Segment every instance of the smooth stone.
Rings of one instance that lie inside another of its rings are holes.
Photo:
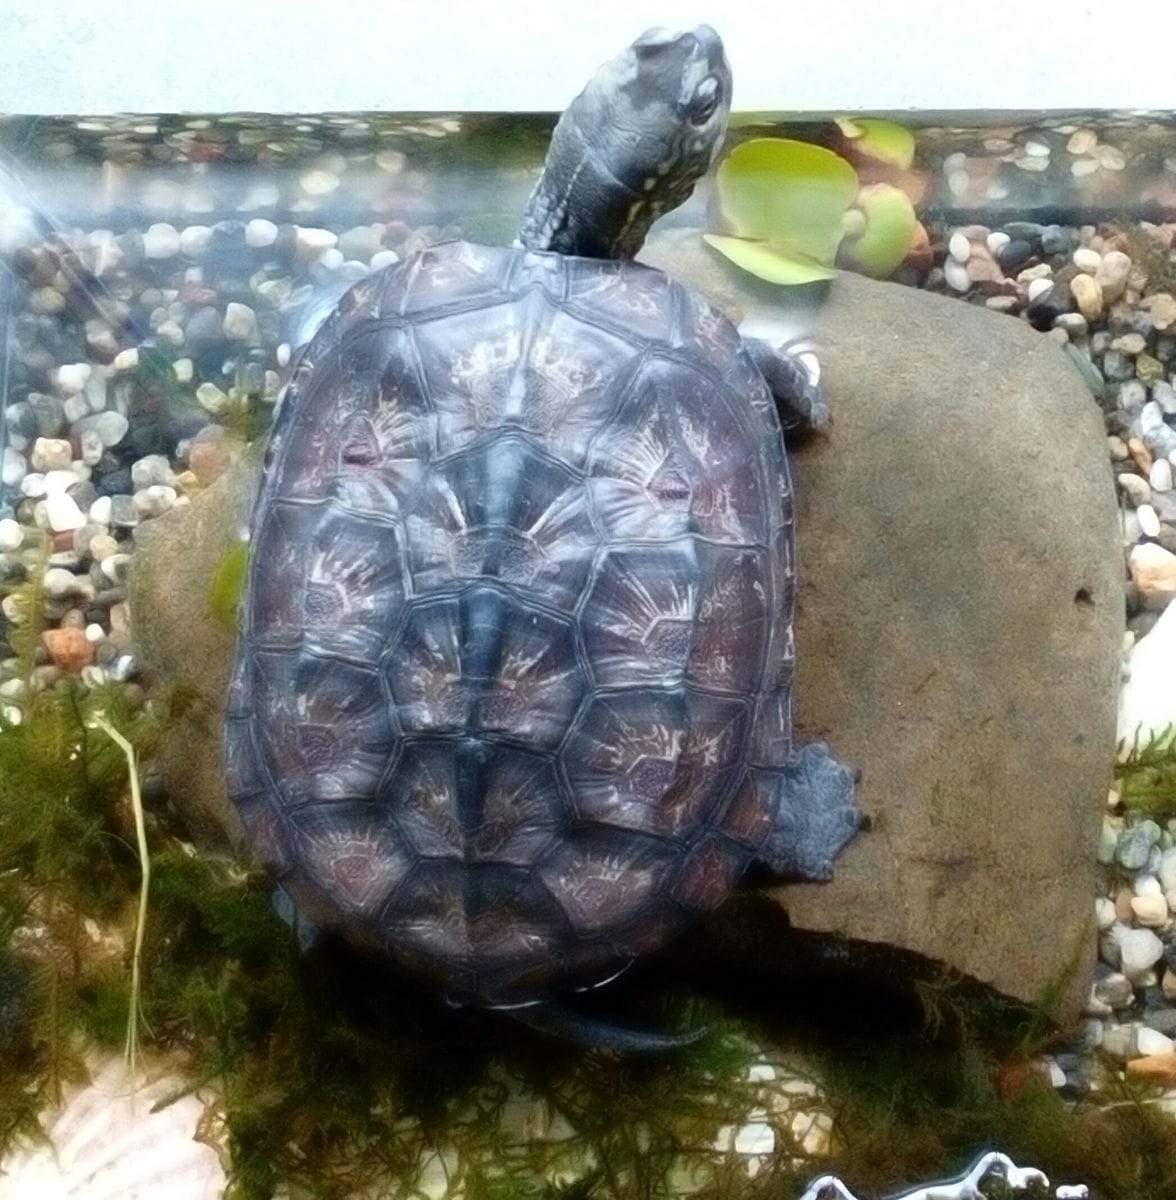
[[[230,401],[228,395],[210,381],[205,381],[198,386],[195,393],[197,402],[208,412],[217,415],[223,413],[229,406]]]
[[[1091,275],[1079,273],[1070,282],[1070,289],[1078,309],[1087,320],[1092,322],[1101,318],[1104,308],[1104,301],[1101,287]]]
[[[1132,506],[1136,508],[1149,502],[1151,497],[1151,488],[1147,480],[1138,475],[1131,472],[1125,472],[1117,475],[1117,481],[1122,492]]]
[[[1146,536],[1153,538],[1158,537],[1160,530],[1160,520],[1155,508],[1149,502],[1138,506],[1136,513],[1142,533]]]
[[[2,518],[0,522],[0,552],[11,552],[18,551],[23,544],[24,533],[22,526],[12,518]]]
[[[1092,274],[1100,269],[1104,258],[1098,251],[1085,247],[1080,247],[1073,252],[1072,261],[1075,267],[1081,272]]]
[[[389,249],[384,249],[373,255],[370,262],[370,268],[372,272],[382,270],[399,262],[401,257],[393,250]]]
[[[1096,273],[1096,278],[1102,287],[1104,298],[1107,303],[1113,303],[1119,300],[1126,290],[1133,264],[1131,258],[1124,252],[1117,250],[1110,250],[1104,254]]]
[[[1176,847],[1171,847],[1163,851],[1161,862],[1158,874],[1160,883],[1165,892],[1176,888]],[[1176,708],[1175,703],[1172,708]]]
[[[954,291],[965,293],[971,288],[972,281],[965,267],[952,257],[945,261],[943,268],[945,280]]]
[[[1128,414],[1140,414],[1147,401],[1148,392],[1146,386],[1136,378],[1129,378],[1121,383],[1117,392],[1116,398],[1119,409]]]
[[[135,492],[133,496],[133,502],[138,513],[144,517],[156,517],[169,510],[175,505],[177,497],[176,489],[170,486],[162,484],[152,484]]]
[[[64,493],[48,495],[45,503],[49,526],[54,532],[65,532],[81,528],[86,522],[86,517],[72,497]]]
[[[1139,1028],[1137,1036],[1137,1048],[1140,1056],[1168,1055],[1176,1052],[1176,1043],[1162,1033],[1145,1025]]]
[[[1158,404],[1162,412],[1166,415],[1176,414],[1176,387],[1171,383],[1165,380],[1160,380],[1153,383],[1151,390],[1153,400]]]
[[[1118,719],[1118,738],[1121,745],[1145,744],[1176,724],[1176,689],[1172,683],[1176,676],[1176,604],[1168,604],[1148,633],[1134,644],[1125,659],[1124,668],[1125,677],[1120,688]],[[1176,888],[1176,851],[1164,851],[1158,874],[1165,890]]]
[[[205,252],[212,234],[211,228],[206,225],[192,225],[185,228],[180,234],[179,249],[182,254],[190,258],[198,258]]]
[[[1176,554],[1155,543],[1146,542],[1134,546],[1130,552],[1128,562],[1131,577],[1139,591],[1141,599],[1147,608],[1164,610],[1176,595]]]
[[[1149,929],[1128,929],[1118,937],[1121,959],[1122,973],[1130,979],[1137,977],[1150,970],[1163,956],[1163,944],[1159,937]]]
[[[245,226],[245,240],[248,247],[258,249],[265,248],[273,245],[277,238],[278,227],[274,222],[261,218],[255,218],[248,221]]]
[[[1126,1061],[1136,1057],[1138,1053],[1137,1039],[1139,1027],[1134,1024],[1108,1026],[1104,1032],[1101,1044],[1102,1049],[1110,1056],[1121,1061]]]
[[[30,457],[30,462],[35,471],[43,472],[58,469],[68,469],[72,462],[72,448],[69,440],[46,438],[42,437],[35,440]]]
[[[1126,976],[1118,972],[1111,972],[1093,983],[1091,995],[1093,999],[1112,1010],[1129,1006],[1134,1001],[1134,988]]]
[[[258,325],[256,313],[250,306],[236,302],[228,302],[222,324],[225,336],[231,340],[244,341],[256,341],[258,334]]]
[[[1098,897],[1095,902],[1096,923],[1100,932],[1105,932],[1112,926],[1116,918],[1115,904],[1108,897]]]
[[[18,488],[27,473],[27,464],[23,455],[10,446],[5,446],[0,464],[0,483],[7,488]]]
[[[948,249],[951,257],[957,264],[966,265],[972,252],[972,246],[968,237],[963,232],[956,230],[949,238]]]
[[[174,474],[168,459],[165,455],[153,454],[145,456],[134,462],[131,468],[131,478],[133,487],[137,490],[158,484],[169,484]]]
[[[149,226],[143,236],[143,253],[147,259],[161,259],[173,257],[181,251],[181,235],[172,224],[165,223],[157,223]]]
[[[1149,895],[1142,895],[1133,897],[1131,903],[1135,919],[1141,926],[1149,928],[1160,928],[1168,922],[1170,915],[1167,903],[1162,894],[1157,896]]]
[[[910,963],[940,964],[1031,1003],[1064,974],[1058,1014],[1076,1015],[1087,998],[1094,950],[1088,928],[1107,766],[1114,744],[1115,688],[1123,629],[1122,567],[1116,564],[1117,510],[1101,417],[1084,383],[1056,347],[1017,321],[935,295],[846,274],[836,278],[816,329],[835,427],[794,454],[800,544],[795,715],[798,741],[821,736],[862,772],[860,802],[874,823],[839,856],[831,884],[771,888],[739,899],[682,954],[790,973],[810,946],[821,963],[854,964],[865,976],[909,974]],[[129,584],[141,665],[163,686],[181,683],[194,705],[173,728],[160,765],[166,785],[199,837],[232,842],[238,826],[225,801],[220,748],[206,731],[219,730],[234,638],[205,608],[208,583],[250,517],[257,458],[252,451],[189,503],[139,527]],[[786,322],[777,289],[760,289],[691,236],[677,230],[644,252],[701,288],[738,321]],[[895,470],[920,445],[919,472]],[[959,512],[969,513],[969,538],[959,538]],[[1032,894],[1033,905],[1009,905],[1008,896]]]

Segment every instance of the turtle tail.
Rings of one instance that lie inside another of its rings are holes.
[[[707,1027],[701,1026],[679,1032],[671,1032],[635,1028],[586,1015],[552,999],[510,1011],[510,1015],[523,1024],[539,1032],[572,1041],[587,1048],[605,1050],[628,1054],[651,1054],[664,1053],[694,1044],[707,1034]]]

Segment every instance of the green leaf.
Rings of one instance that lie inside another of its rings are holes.
[[[842,117],[837,119],[836,123],[845,137],[853,141],[855,150],[862,155],[904,170],[909,169],[914,159],[915,139],[911,131],[899,123],[887,120],[868,118],[863,119]]]
[[[918,221],[913,205],[904,192],[891,184],[879,183],[862,188],[857,199],[857,207],[865,216],[865,226],[861,236],[843,243],[842,254],[853,266],[867,274],[881,278],[888,276],[901,264],[910,250]]]
[[[841,218],[858,191],[859,181],[853,168],[836,154],[825,148],[790,139],[757,137],[737,146],[722,163],[717,174],[716,187],[721,213],[736,236],[761,242],[784,243],[793,251],[818,263],[831,263],[842,235]]]
[[[780,243],[771,243],[713,234],[704,234],[704,240],[716,250],[742,269],[770,283],[795,286],[832,278],[836,274],[835,270],[816,260]]]

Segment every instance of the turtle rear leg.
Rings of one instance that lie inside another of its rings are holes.
[[[823,393],[820,363],[812,346],[806,342],[796,341],[779,347],[759,338],[743,336],[743,343],[762,375],[776,402],[781,422],[785,430],[811,431],[827,428],[832,422]]]
[[[856,771],[834,757],[825,743],[814,742],[795,750],[780,770],[763,773],[773,785],[762,790],[768,803],[774,805],[772,831],[757,855],[759,860],[775,874],[799,881],[826,881],[832,877],[834,859],[862,825],[862,817],[855,801]]]

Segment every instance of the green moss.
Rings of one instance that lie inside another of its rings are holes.
[[[260,1200],[285,1187],[293,1197],[344,1198],[388,1180],[384,1194],[423,1196],[445,1171],[457,1171],[469,1200],[637,1200],[675,1195],[688,1179],[703,1200],[794,1200],[810,1177],[832,1169],[864,1196],[960,1173],[983,1148],[997,1147],[1063,1181],[1089,1181],[1098,1200],[1176,1200],[1176,1124],[1137,1087],[1110,1080],[1096,1101],[1068,1104],[1028,1068],[1048,1037],[1044,1017],[978,998],[946,979],[921,985],[921,1009],[910,1019],[869,1020],[877,998],[845,994],[833,1021],[820,997],[770,1023],[764,1016],[782,997],[703,999],[693,982],[649,967],[618,1000],[633,1020],[656,1026],[710,1025],[701,1044],[663,1059],[625,1061],[542,1039],[503,1017],[449,1012],[395,975],[327,940],[304,953],[274,910],[268,883],[228,858],[197,852],[186,842],[165,797],[145,789],[152,874],[142,984],[143,1050],[181,1057],[193,1087],[209,1083],[219,1095],[232,1166],[231,1200]],[[149,712],[131,708],[116,691],[92,693],[67,683],[29,698],[20,724],[0,727],[0,948],[0,1152],[16,1138],[34,1135],[37,1113],[80,1068],[85,1048],[121,1048],[128,1010],[130,949],[139,879],[124,759],[116,745],[86,723],[99,708],[148,761],[159,732]],[[806,1155],[777,1094],[747,1080],[763,1046],[772,1062],[807,1061],[819,1082],[837,1146],[832,1162]],[[775,1131],[776,1150],[749,1179],[743,1159],[714,1150],[723,1129],[745,1123],[757,1107]],[[94,921],[115,951],[96,954]]]
[[[1123,749],[1115,766],[1115,783],[1122,802],[1128,811],[1147,816],[1162,822],[1176,817],[1176,727],[1170,727]]]

